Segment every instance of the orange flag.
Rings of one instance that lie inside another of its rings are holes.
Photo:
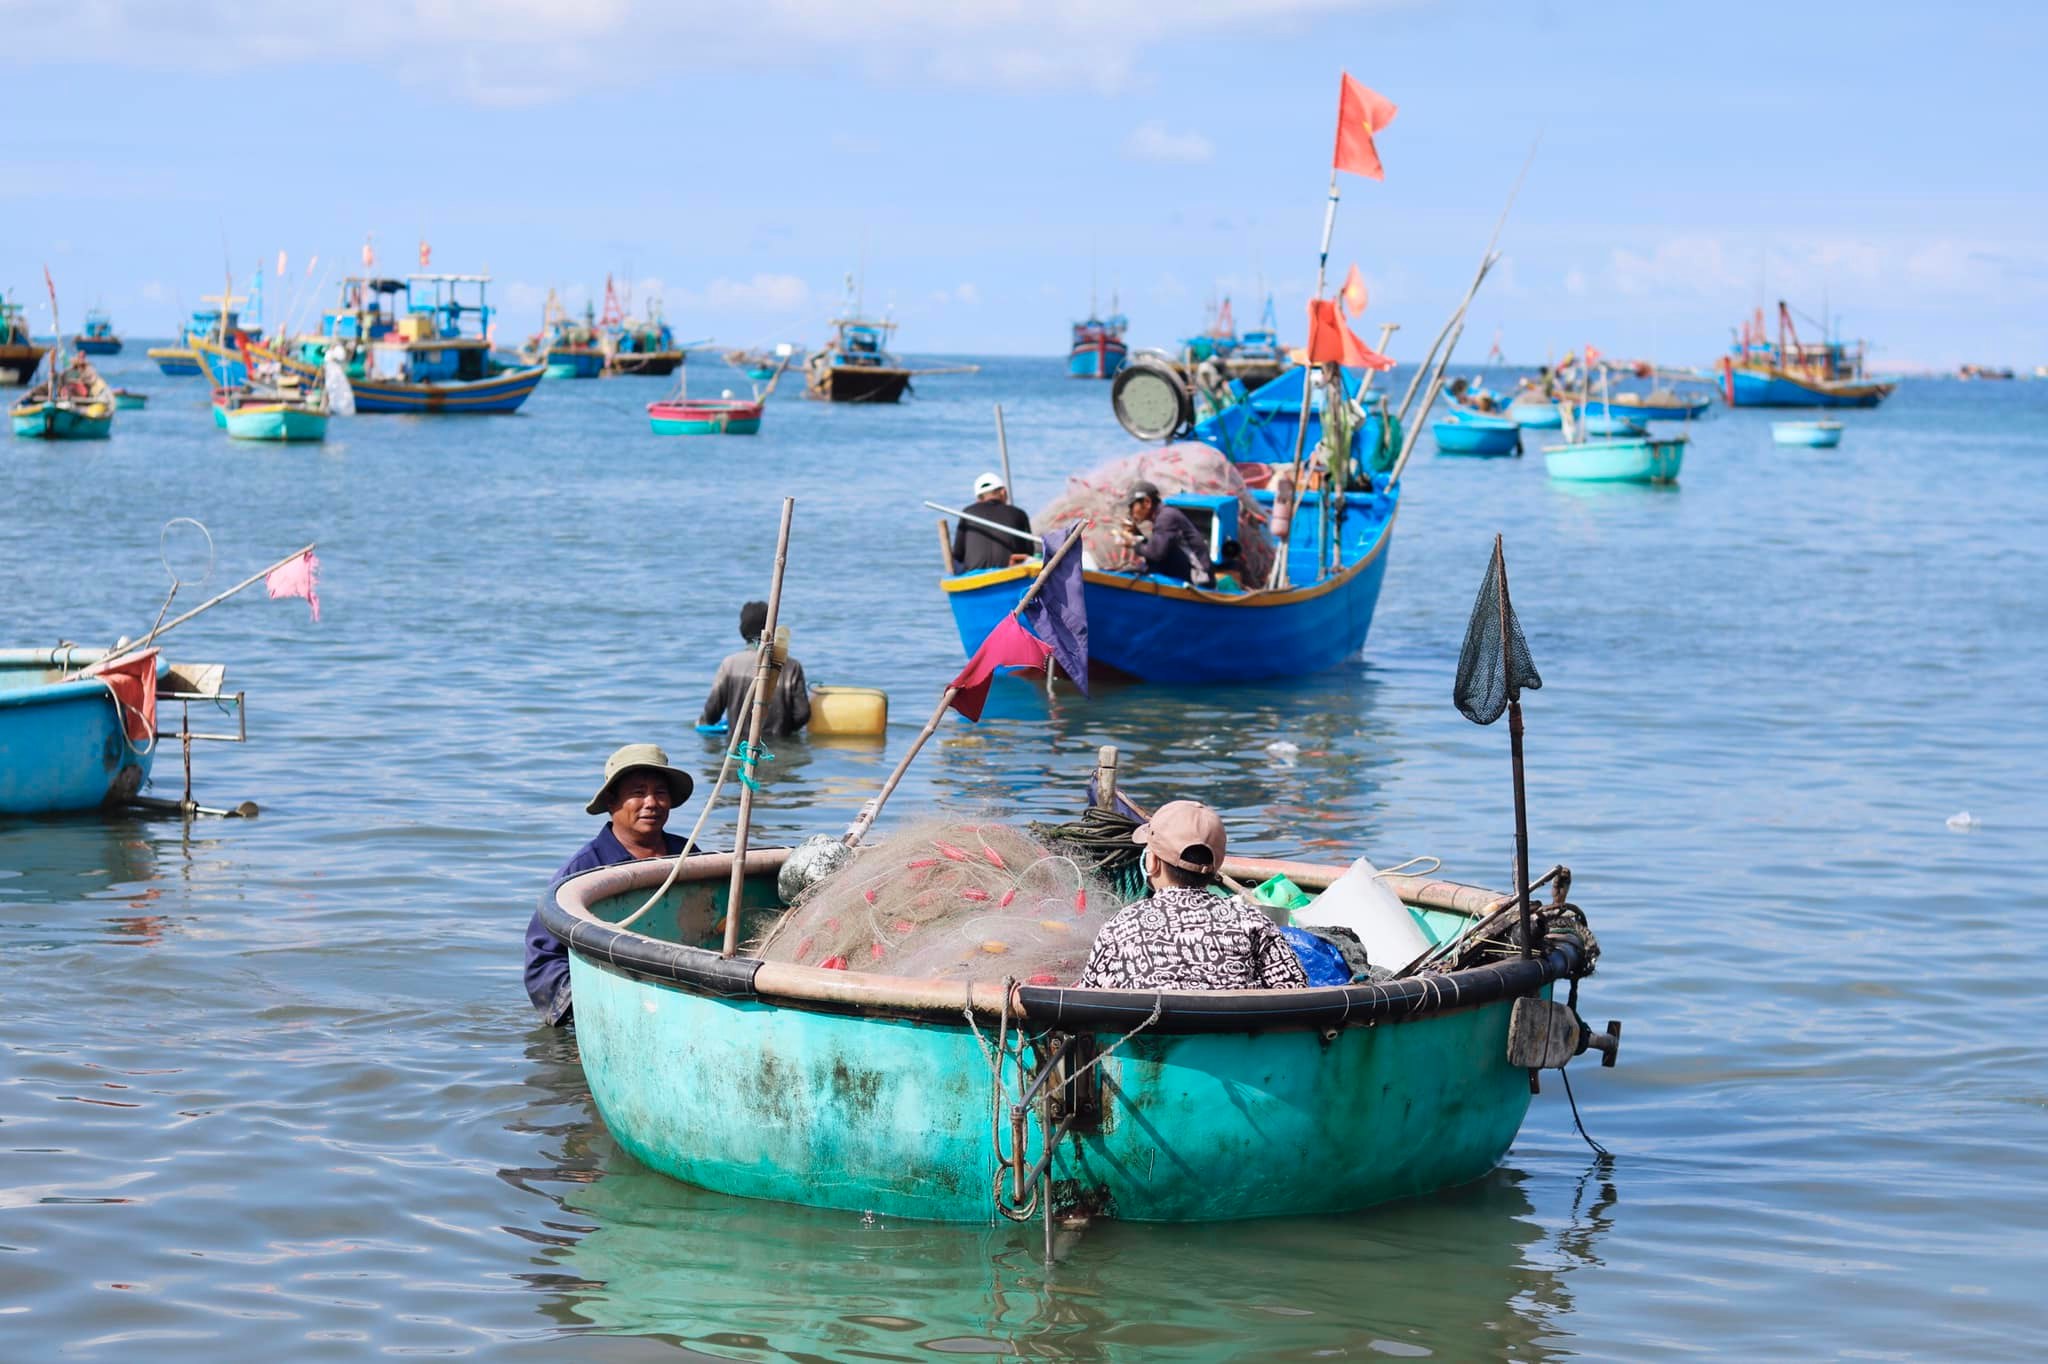
[[[1317,299],[1309,303],[1309,336],[1307,348],[1309,361],[1313,364],[1336,363],[1349,368],[1365,368],[1381,371],[1392,369],[1395,363],[1391,358],[1374,351],[1352,332],[1342,320],[1337,301]]]
[[[1342,77],[1339,115],[1333,164],[1335,168],[1379,181],[1384,181],[1383,168],[1374,143],[1374,135],[1390,124],[1398,107],[1345,73]]]
[[[1351,267],[1339,295],[1345,310],[1352,317],[1361,316],[1366,309],[1368,301],[1367,287],[1355,262]]]

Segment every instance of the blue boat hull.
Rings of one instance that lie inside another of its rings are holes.
[[[1501,419],[1462,416],[1457,419],[1433,423],[1432,427],[1439,453],[1449,455],[1503,456],[1515,454],[1520,448],[1520,430],[1516,423]]]
[[[1543,430],[1561,429],[1562,415],[1555,403],[1545,401],[1539,402],[1517,401],[1508,407],[1507,416],[1525,428]]]
[[[1676,483],[1680,471],[1686,441],[1684,437],[1665,438],[1621,438],[1581,442],[1545,448],[1544,456],[1548,473],[1555,480],[1586,482]]]
[[[1778,445],[1811,448],[1831,448],[1839,445],[1844,431],[1838,422],[1773,422],[1772,427],[1774,443]]]
[[[79,352],[90,355],[115,355],[121,352],[123,343],[119,339],[109,338],[94,338],[81,336],[75,339],[74,346]]]
[[[1713,399],[1711,395],[1692,400],[1683,400],[1670,404],[1632,403],[1620,400],[1589,400],[1583,408],[1587,414],[1613,417],[1625,421],[1640,423],[1652,421],[1683,421],[1700,418],[1710,407]]]
[[[1728,374],[1728,394],[1731,405],[1737,407],[1786,407],[1875,408],[1890,391],[1890,386],[1883,384],[1862,384],[1837,388],[1808,383],[1779,372],[1768,373],[1738,368]]]
[[[1343,569],[1325,580],[1306,587],[1256,595],[1201,591],[1161,577],[1087,571],[1084,593],[1089,622],[1091,664],[1146,681],[1178,683],[1239,682],[1284,678],[1326,670],[1358,655],[1367,637],[1386,569],[1396,506],[1395,499],[1364,496],[1347,500],[1342,531]],[[1034,564],[943,580],[965,652],[971,654],[1005,615],[1014,609],[1037,571]],[[1313,576],[1317,503],[1310,493],[1296,513],[1297,534],[1290,545],[1290,572],[1297,582]]]
[[[1122,369],[1127,358],[1127,347],[1120,343],[1091,344],[1076,348],[1070,353],[1068,377],[1096,379],[1109,379]]]
[[[50,680],[64,672],[64,651],[0,649],[0,816],[50,815],[86,811],[121,802],[135,794],[150,775],[153,746],[131,744],[123,730],[119,711],[106,684],[91,680],[58,683]]]

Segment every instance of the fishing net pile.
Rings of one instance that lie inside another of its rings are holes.
[[[809,887],[755,950],[765,960],[867,973],[953,981],[998,980],[1008,976],[1034,984],[1071,984],[1079,979],[1098,929],[1121,905],[1107,883],[1073,858],[1005,825],[933,818],[904,828],[892,837],[862,850],[851,862]]]
[[[1235,496],[1240,504],[1237,538],[1243,549],[1246,581],[1266,582],[1274,559],[1275,546],[1266,524],[1266,513],[1254,499],[1236,465],[1220,451],[1199,442],[1190,441],[1142,451],[1069,478],[1065,491],[1040,511],[1034,527],[1042,533],[1084,518],[1091,522],[1082,544],[1094,566],[1111,571],[1136,571],[1143,561],[1116,534],[1126,518],[1130,488],[1139,481],[1151,481],[1165,497],[1178,493]]]

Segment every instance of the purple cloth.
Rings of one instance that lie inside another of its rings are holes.
[[[1044,577],[1042,588],[1025,612],[1025,622],[1039,639],[1049,645],[1062,671],[1075,682],[1084,695],[1088,695],[1088,625],[1084,597],[1082,546],[1078,545]],[[1064,535],[1054,534],[1041,537],[1047,564],[1070,537],[1081,535],[1081,524],[1076,522]]]

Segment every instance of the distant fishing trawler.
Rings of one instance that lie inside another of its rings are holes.
[[[606,357],[594,310],[587,304],[584,318],[579,321],[573,318],[561,304],[555,291],[550,289],[545,302],[542,329],[531,338],[520,353],[521,362],[530,366],[543,366],[548,378],[596,378],[603,372]]]
[[[1761,309],[1744,323],[1722,364],[1724,397],[1730,406],[1741,407],[1875,407],[1894,390],[1895,384],[1870,380],[1864,372],[1865,344],[1859,341],[1852,347],[1836,340],[1801,343],[1787,303],[1778,303],[1778,334],[1775,342],[1767,337]]]
[[[489,336],[493,311],[487,300],[489,275],[417,273],[400,279],[359,276],[344,279],[336,307],[322,316],[320,332],[252,349],[259,358],[276,358],[306,376],[319,377],[331,359],[351,383],[357,413],[482,414],[513,412],[530,396],[546,372],[544,365],[509,367],[492,360]]]
[[[1111,314],[1107,319],[1099,316],[1093,297],[1088,319],[1072,325],[1068,371],[1070,378],[1111,379],[1125,364],[1128,354],[1125,336],[1128,323],[1113,297]]]
[[[256,330],[242,326],[235,306],[247,300],[239,295],[202,295],[202,302],[219,304],[214,308],[204,308],[193,311],[177,345],[149,348],[146,353],[165,375],[173,377],[199,377],[206,372],[200,356],[191,343],[195,338],[206,340],[230,350],[236,350],[244,343],[253,343],[261,338]]]
[[[109,316],[103,310],[95,309],[88,312],[83,329],[74,339],[74,347],[78,352],[89,355],[110,355],[119,354],[124,346],[122,340],[113,330]]]
[[[0,300],[0,385],[23,386],[30,382],[49,348],[35,342],[30,332],[24,307],[8,299]]]
[[[646,318],[629,317],[630,298],[621,294],[607,274],[604,309],[598,324],[605,356],[603,374],[607,376],[631,375],[668,376],[684,364],[685,354],[663,316],[659,298],[649,299]]]

